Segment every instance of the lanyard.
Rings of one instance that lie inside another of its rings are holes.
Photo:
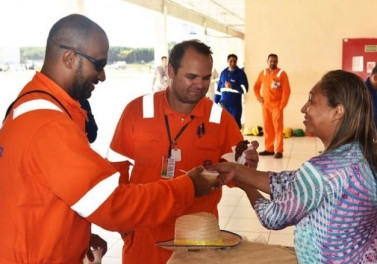
[[[171,157],[171,151],[173,146],[177,145],[177,140],[187,127],[191,122],[193,120],[194,116],[191,116],[191,120],[182,127],[181,128],[174,139],[172,141],[171,137],[169,123],[167,115],[165,115],[165,123],[168,135],[169,141],[169,145],[168,156]]]

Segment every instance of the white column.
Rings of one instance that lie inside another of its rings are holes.
[[[77,0],[76,3],[77,12],[80,14],[83,14],[84,16],[85,12],[85,1],[83,0]]]
[[[155,15],[155,25],[153,29],[155,34],[154,52],[155,64],[156,66],[160,64],[161,58],[163,56],[168,56],[168,51],[167,30],[167,7],[164,3],[164,1],[161,1],[162,8],[161,9],[161,13],[156,12]]]

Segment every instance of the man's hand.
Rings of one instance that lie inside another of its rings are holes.
[[[87,252],[87,257],[90,262],[94,261],[95,259],[94,255],[93,254],[92,249],[97,250],[102,250],[102,257],[107,251],[107,242],[99,236],[95,234],[91,234],[91,238],[89,244],[89,248]]]
[[[245,165],[251,168],[252,168],[256,169],[259,162],[259,156],[257,152],[257,147],[258,149],[259,145],[258,141],[253,141],[250,143],[252,146],[252,148],[250,148],[244,152],[245,154]]]
[[[191,179],[194,185],[195,193],[195,197],[198,197],[209,194],[214,187],[215,187],[215,183],[211,184],[201,173],[203,172],[204,168],[202,167],[196,167],[189,171],[187,174]]]

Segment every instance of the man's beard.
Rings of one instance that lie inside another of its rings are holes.
[[[277,65],[274,65],[270,67],[270,69],[275,70],[277,67]]]
[[[91,85],[91,83],[85,82],[83,75],[82,68],[82,64],[80,61],[78,69],[75,74],[72,86],[73,86],[73,90],[72,91],[74,99],[78,100],[82,100],[90,98],[92,92],[90,87]]]

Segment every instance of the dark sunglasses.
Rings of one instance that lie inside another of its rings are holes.
[[[77,54],[85,58],[91,62],[92,62],[97,72],[101,72],[103,70],[107,63],[107,60],[105,59],[98,60],[80,51],[70,47],[63,45],[59,45],[60,48],[65,49],[71,50],[75,52]]]

